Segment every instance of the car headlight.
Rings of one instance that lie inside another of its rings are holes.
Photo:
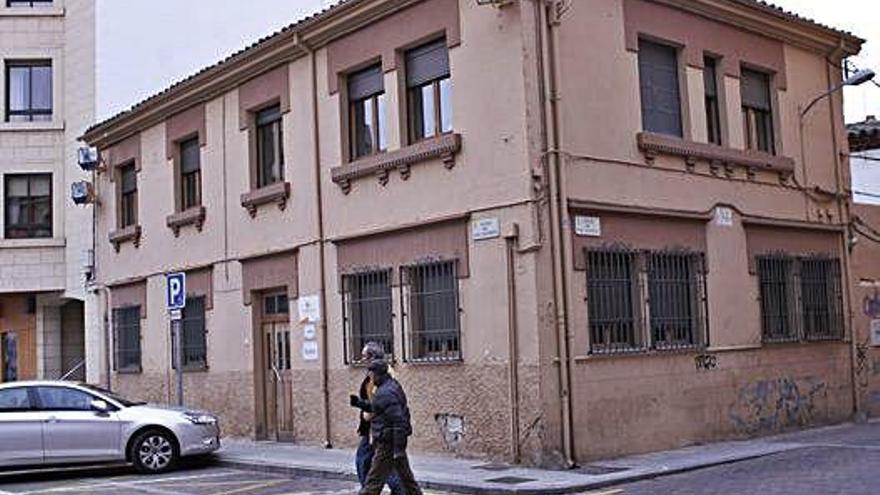
[[[191,412],[185,412],[184,415],[188,420],[194,424],[201,425],[213,425],[217,423],[217,418],[211,415],[203,413]]]

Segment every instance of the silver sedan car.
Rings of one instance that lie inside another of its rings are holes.
[[[0,468],[15,466],[31,466],[123,461],[130,462],[140,471],[146,473],[160,473],[172,469],[181,457],[208,454],[220,447],[220,428],[216,417],[204,412],[131,402],[95,386],[77,383],[52,381],[0,383]]]

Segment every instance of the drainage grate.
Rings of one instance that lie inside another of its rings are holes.
[[[512,476],[505,476],[507,477],[502,477],[490,479],[485,480],[485,481],[493,483],[508,484],[512,485],[536,481],[535,479],[524,478]]]
[[[631,468],[621,467],[614,467],[595,465],[588,465],[575,469],[577,473],[581,474],[598,476],[599,475],[603,475],[616,473],[629,470]]]
[[[501,464],[491,463],[487,463],[489,464],[485,464],[472,467],[472,469],[478,470],[491,471],[505,471],[511,469],[511,467],[507,465]]]

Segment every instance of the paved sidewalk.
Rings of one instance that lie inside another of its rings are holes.
[[[875,438],[880,431],[880,422],[866,425],[845,424],[753,440],[716,443],[592,463],[575,470],[558,471],[526,468],[482,461],[433,456],[411,455],[414,473],[424,488],[468,494],[565,494],[582,492],[677,473],[771,455],[793,450],[835,443],[837,438],[869,435]],[[337,479],[356,480],[353,462],[354,450],[327,449],[263,442],[227,439],[218,455],[222,465],[284,474],[316,476]]]

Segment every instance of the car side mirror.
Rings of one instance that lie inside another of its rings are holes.
[[[100,399],[96,399],[91,401],[91,406],[92,410],[98,413],[103,414],[110,412],[110,405],[105,401]]]

